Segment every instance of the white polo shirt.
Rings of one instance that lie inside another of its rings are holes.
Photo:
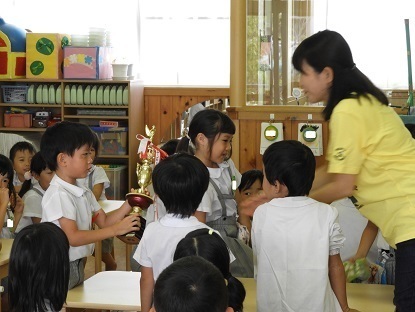
[[[92,217],[95,212],[101,209],[91,190],[88,189],[78,182],[74,185],[64,181],[55,174],[55,175],[52,179],[49,187],[45,193],[42,200],[42,222],[52,222],[60,226],[59,219],[63,217],[76,221],[78,230],[92,230]],[[73,261],[91,255],[94,249],[94,243],[89,244],[76,247],[71,246],[69,251],[70,261]]]

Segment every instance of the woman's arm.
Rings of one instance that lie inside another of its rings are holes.
[[[358,259],[365,258],[369,252],[370,249],[377,236],[378,232],[378,227],[370,221],[369,220],[362,234],[359,246],[357,251],[354,257],[350,259],[352,262]]]
[[[309,196],[315,200],[329,204],[336,200],[351,196],[355,189],[356,179],[357,175],[351,174],[330,174],[322,172],[321,174],[322,176],[316,184],[316,187],[314,184]],[[322,182],[321,186],[317,187]]]
[[[151,267],[146,267],[142,266],[141,269],[140,287],[141,309],[142,312],[148,312],[150,309],[152,305],[153,292],[154,286],[154,280],[153,271]]]

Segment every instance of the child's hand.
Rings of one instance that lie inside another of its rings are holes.
[[[20,196],[18,195],[16,195],[16,204],[14,210],[14,212],[15,214],[19,213],[23,213],[24,207],[24,202]]]
[[[121,235],[134,231],[138,231],[140,228],[140,222],[139,215],[135,213],[127,216],[119,222],[113,225],[115,236],[120,235]]]
[[[262,193],[258,193],[258,195],[252,196],[249,197],[240,202],[238,206],[238,210],[239,214],[246,215],[250,217],[252,217],[255,211],[258,206],[267,202],[268,202],[268,200],[264,193],[260,192]]]
[[[9,201],[9,189],[7,188],[0,188],[0,204],[7,206],[7,205]]]

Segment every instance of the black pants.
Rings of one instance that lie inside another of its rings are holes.
[[[415,311],[415,238],[398,244],[395,253],[396,257],[395,280],[394,302],[397,312],[404,312]]]

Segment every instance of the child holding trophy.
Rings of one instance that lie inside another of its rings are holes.
[[[42,222],[52,222],[60,226],[67,236],[70,244],[69,256],[70,260],[70,272],[69,289],[83,282],[84,276],[84,258],[92,254],[94,247],[94,242],[118,235],[137,230],[140,225],[137,214],[132,214],[125,217],[131,210],[131,206],[126,202],[118,209],[107,215],[98,203],[92,192],[76,179],[86,178],[92,165],[90,150],[94,140],[94,134],[88,126],[80,123],[63,121],[46,129],[40,142],[41,153],[48,166],[55,174],[42,200]],[[99,230],[92,230],[92,219],[99,226]]]

